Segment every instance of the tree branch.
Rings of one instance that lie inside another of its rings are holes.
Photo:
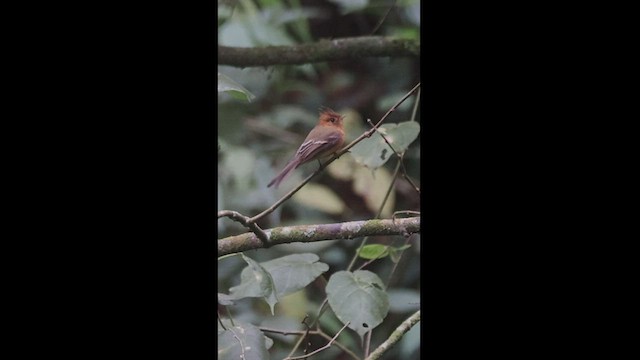
[[[240,223],[246,227],[250,230],[266,245],[268,241],[268,235],[256,224],[252,222],[249,222],[249,218],[235,211],[226,210],[222,210],[218,212],[218,218],[224,217],[228,217]]]
[[[283,360],[293,360],[304,359],[312,356],[331,347],[331,346],[335,340],[340,334],[350,323],[351,322],[347,322],[329,342],[325,346],[321,347],[310,353],[305,355],[293,357],[287,357]]]
[[[365,359],[367,360],[374,360],[380,358],[384,353],[398,342],[403,336],[407,332],[419,321],[421,317],[420,310],[419,310],[411,316],[406,320],[390,335],[388,339],[384,342],[373,352]]]
[[[342,223],[315,225],[302,225],[269,229],[265,231],[268,235],[269,240],[267,245],[260,240],[255,233],[247,233],[218,240],[218,257],[233,253],[241,252],[254,249],[265,248],[273,245],[296,242],[311,242],[336,239],[352,239],[365,236],[411,234],[420,232],[420,216],[412,218],[373,220],[346,222]]]
[[[420,52],[420,44],[417,40],[375,36],[364,36],[360,37],[344,38],[329,40],[321,40],[317,42],[288,46],[273,46],[246,48],[218,46],[218,65],[227,65],[239,67],[278,65],[296,65],[328,61],[359,60],[365,57],[418,57]]]

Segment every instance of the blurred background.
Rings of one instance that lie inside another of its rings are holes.
[[[345,116],[346,145],[371,127],[365,121],[378,122],[385,113],[420,81],[420,58],[400,57],[370,58],[322,63],[239,68],[230,66],[218,66],[218,73],[239,84],[254,96],[249,99],[218,92],[218,210],[235,210],[247,216],[254,216],[270,206],[317,169],[317,162],[301,165],[276,189],[266,187],[292,156],[317,121],[320,106],[326,106]],[[420,4],[418,0],[395,1],[353,0],[332,1],[276,0],[238,1],[218,1],[218,44],[233,47],[254,47],[311,43],[323,39],[365,36],[390,36],[419,40]],[[320,224],[371,219],[376,216],[391,182],[397,159],[393,157],[375,171],[358,163],[348,152],[337,160],[259,224],[263,229],[298,224]],[[384,323],[373,332],[372,348],[381,342],[408,316],[419,308],[419,235],[415,235],[393,273],[389,287],[391,311]],[[324,284],[311,284],[307,290],[287,296],[276,305],[276,316],[272,316],[267,305],[259,299],[240,301],[230,308],[234,317],[253,324],[279,328],[302,329],[300,322],[306,313],[314,314],[324,297]],[[331,269],[324,275],[327,280],[334,271],[345,270],[354,254],[359,241],[323,241],[309,244],[294,243],[246,253],[256,261],[264,261],[293,253],[309,252],[317,254]],[[397,210],[420,211],[420,196],[404,178],[398,177],[380,217],[389,218]],[[229,288],[240,283],[239,273],[246,264],[238,256],[218,261],[218,292],[227,293]],[[419,326],[415,326],[385,358],[414,358],[419,351]],[[420,138],[408,147],[404,157],[405,170],[419,188],[420,184]],[[417,98],[412,96],[384,121],[389,124],[410,121]],[[230,219],[218,219],[218,238],[245,233],[246,229]],[[297,337],[276,335],[272,357],[281,358],[287,355]],[[365,267],[386,282],[395,264],[387,257]],[[360,338],[348,329],[338,339],[351,349],[360,349]],[[328,310],[322,325],[331,336],[340,329],[341,324]],[[402,236],[370,238],[368,242],[401,246],[406,242]],[[332,347],[313,358],[350,358]],[[414,121],[421,123],[419,103]],[[318,337],[315,348],[327,342]]]

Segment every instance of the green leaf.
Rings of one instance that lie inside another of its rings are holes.
[[[318,277],[329,269],[328,265],[322,262],[318,262],[319,258],[316,254],[306,253],[304,254],[294,254],[285,256],[261,263],[260,264],[264,269],[270,273],[276,288],[277,297],[279,298],[303,289]]]
[[[260,360],[271,359],[267,347],[267,339],[258,328],[250,324],[236,323],[236,326],[226,328],[228,329],[218,334],[218,354],[217,358],[220,360],[236,360],[240,359],[249,360]]]
[[[237,300],[248,297],[262,297],[269,304],[273,316],[274,312],[274,307],[278,300],[276,293],[276,289],[272,278],[269,272],[264,269],[260,264],[241,253],[243,259],[247,262],[248,266],[241,272],[241,284],[237,286],[230,288],[230,295],[233,299]]]
[[[359,334],[361,338],[367,333],[379,325],[387,315],[389,308],[389,303],[387,293],[383,290],[384,285],[377,275],[369,271],[364,270],[360,270],[352,273],[345,271],[336,272],[331,277],[327,285],[326,290],[329,304],[338,318],[344,324],[349,323],[348,327],[354,330]]]
[[[218,92],[227,92],[233,97],[241,100],[245,99],[249,102],[256,97],[241,85],[225,75],[218,72]]]
[[[389,246],[377,244],[371,244],[369,245],[365,245],[360,251],[358,255],[362,258],[367,259],[377,259],[386,257],[389,253]]]
[[[353,147],[350,151],[354,158],[360,163],[370,168],[377,168],[385,164],[394,155],[393,151],[377,131],[371,137],[360,142]],[[407,149],[408,146],[417,138],[420,131],[420,127],[419,123],[412,121],[409,121],[398,124],[386,124],[379,127],[379,131],[383,134],[394,150],[400,153]]]

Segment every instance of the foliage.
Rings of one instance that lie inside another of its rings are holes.
[[[331,241],[286,244],[218,259],[218,358],[283,359],[289,354],[306,329],[312,332],[291,357],[323,347],[337,333],[336,341],[359,358],[364,358],[363,340],[369,335],[372,349],[384,341],[397,326],[419,307],[419,234],[407,239],[401,236],[379,236],[368,239],[369,244],[358,250],[359,241]],[[319,106],[327,106],[344,115],[347,144],[371,128],[367,119],[376,124],[420,79],[419,58],[396,58],[392,57],[288,66],[238,68],[218,65],[218,210],[230,209],[252,217],[269,207],[318,168],[317,162],[302,165],[276,189],[266,186],[293,154],[316,121]],[[415,96],[411,96],[388,117],[376,132],[331,164],[290,199],[258,223],[262,229],[299,224],[317,224],[391,217],[396,210],[420,210],[420,196],[402,176],[395,175],[399,160],[384,140],[390,142],[396,152],[403,152],[404,171],[415,183],[420,184],[420,108]],[[309,43],[323,39],[370,35],[384,17],[374,35],[419,38],[419,0],[399,0],[387,16],[391,1],[334,1],[230,0],[218,2],[218,44],[235,47],[255,47]],[[418,327],[406,333],[398,346],[387,351],[389,358],[416,358],[420,348]],[[218,238],[245,233],[247,228],[229,219],[218,219]],[[353,358],[335,344],[315,355],[312,359]],[[274,329],[294,331],[288,335],[264,331]],[[350,267],[351,258],[357,254],[359,260]]]
[[[369,271],[364,270],[360,270],[355,272],[341,271],[334,273],[326,287],[329,304],[339,319],[359,334],[361,338],[368,332],[372,330],[382,322],[388,313],[389,307],[388,295],[384,290],[384,285],[377,275]]]

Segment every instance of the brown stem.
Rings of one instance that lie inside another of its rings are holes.
[[[350,323],[351,322],[347,322],[329,342],[325,346],[321,347],[310,353],[305,355],[294,357],[287,357],[283,360],[295,360],[304,359],[316,354],[324,350],[329,348],[340,334]]]
[[[218,212],[218,218],[224,217],[228,217],[240,223],[247,228],[253,232],[262,243],[263,243],[264,247],[268,247],[269,238],[267,234],[255,223],[251,222],[249,218],[243,215],[238,212],[229,210],[222,210]]]

